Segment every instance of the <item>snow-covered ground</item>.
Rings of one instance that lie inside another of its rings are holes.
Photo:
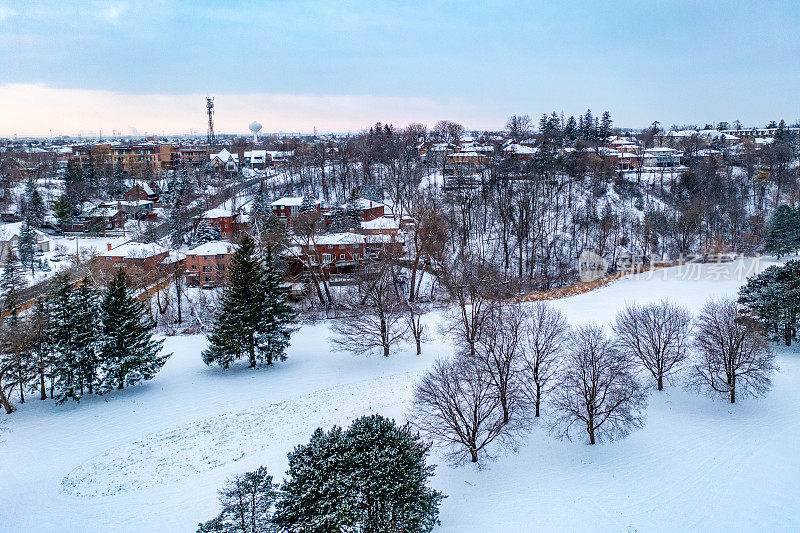
[[[165,349],[174,354],[156,378],[143,386],[64,406],[32,399],[5,421],[0,440],[0,531],[193,531],[197,523],[217,514],[217,492],[228,476],[264,465],[280,480],[287,466],[286,455],[296,444],[305,443],[316,426],[345,425],[360,414],[377,412],[401,420],[406,417],[414,383],[438,356],[446,356],[452,349],[436,332],[437,314],[427,316],[433,339],[418,357],[405,348],[389,357],[360,357],[328,350],[326,323],[303,327],[293,339],[288,360],[274,368],[254,371],[240,366],[228,371],[204,366],[199,355],[206,341],[200,336],[167,338]],[[595,446],[553,440],[541,426],[527,435],[517,455],[503,455],[480,470],[470,466],[452,468],[435,451],[431,460],[439,465],[431,484],[448,495],[441,508],[442,531],[661,531],[800,530],[800,460],[795,447],[800,430],[800,354],[793,350],[780,351],[774,389],[762,399],[729,404],[685,392],[677,386],[651,396],[646,427],[623,441]],[[672,268],[641,279],[624,279],[596,291],[555,302],[574,324],[589,321],[607,323],[625,302],[671,299],[698,311],[708,296],[735,295],[742,275],[752,270],[750,263],[739,261],[721,266],[705,265],[697,272]]]

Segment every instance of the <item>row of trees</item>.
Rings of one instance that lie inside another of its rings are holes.
[[[477,462],[489,453],[494,444],[512,448],[517,439],[546,408],[551,434],[568,440],[584,434],[590,444],[624,437],[644,424],[648,388],[663,389],[664,384],[681,372],[689,388],[714,395],[722,394],[733,404],[737,396],[762,394],[770,388],[770,376],[775,369],[773,356],[759,323],[741,310],[734,300],[709,300],[695,321],[687,310],[666,301],[645,305],[629,305],[618,314],[608,337],[603,327],[588,324],[572,329],[558,310],[543,301],[530,306],[478,299],[455,313],[449,326],[457,349],[455,358],[439,360],[417,386],[413,403],[413,422],[424,434],[446,448],[452,460]]]
[[[216,517],[199,525],[198,533],[261,533],[269,531],[312,532],[357,531],[368,533],[405,532],[423,533],[431,531],[438,522],[438,507],[444,495],[427,486],[428,479],[433,476],[434,466],[425,464],[429,447],[408,425],[398,426],[392,421],[377,415],[358,417],[347,430],[334,426],[330,431],[316,430],[307,445],[297,447],[289,456],[288,477],[279,488],[265,468],[233,477],[220,492],[221,513]]]
[[[25,402],[25,391],[37,391],[41,399],[54,398],[60,403],[71,399],[78,401],[87,394],[101,394],[152,379],[170,355],[160,354],[163,342],[152,338],[154,323],[135,296],[124,270],[119,269],[105,292],[97,291],[87,277],[76,284],[65,275],[57,275],[47,295],[37,302],[36,306],[24,316],[20,316],[13,306],[2,326],[0,361],[0,402],[9,414],[14,409],[9,399],[12,390],[18,390],[20,402]],[[7,291],[6,300],[11,298]]]

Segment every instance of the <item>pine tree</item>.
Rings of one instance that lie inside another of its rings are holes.
[[[27,222],[23,222],[21,227],[17,246],[20,260],[25,267],[30,267],[32,275],[35,274],[36,248],[36,236],[34,231]]]
[[[263,290],[265,307],[263,311],[264,315],[261,330],[258,335],[258,345],[260,353],[266,357],[267,365],[272,365],[274,360],[282,361],[286,359],[286,349],[288,348],[291,335],[295,330],[294,324],[297,320],[297,313],[287,300],[285,291],[281,287],[282,279],[273,261],[272,254],[268,252],[263,280]]]
[[[316,209],[317,202],[315,197],[312,195],[304,195],[302,199],[301,204],[299,208],[300,213],[305,213],[313,211]]]
[[[39,298],[29,318],[29,324],[31,335],[31,355],[32,371],[35,376],[36,382],[40,392],[40,399],[44,400],[47,399],[47,394],[46,383],[48,378],[52,378],[52,366],[54,360],[52,356],[52,341],[48,334],[49,328],[49,317],[44,298]]]
[[[773,214],[766,229],[764,250],[768,253],[774,253],[779,258],[783,255],[791,254],[800,248],[800,213],[795,209],[787,205],[780,205]]]
[[[14,251],[10,250],[7,255],[6,259],[6,263],[3,270],[2,278],[0,278],[0,288],[2,291],[3,305],[6,310],[11,313],[16,313],[18,302],[19,304],[19,291],[26,286],[25,279],[22,267]]]
[[[332,209],[329,217],[328,232],[331,233],[340,233],[348,230],[348,219],[346,215],[345,210],[338,206]]]
[[[188,220],[187,211],[183,204],[183,201],[179,196],[174,202],[169,215],[169,222],[171,238],[173,245],[178,246],[182,245],[186,241],[188,230]]]
[[[46,209],[43,200],[34,180],[31,179],[27,182],[25,195],[27,204],[26,220],[31,226],[40,227],[43,225],[45,216]]]
[[[98,372],[100,365],[100,355],[102,324],[99,294],[88,277],[73,291],[71,309],[73,314],[74,328],[73,336],[74,350],[76,357],[76,377],[81,396],[85,392],[94,393],[99,383]]]
[[[327,433],[320,429],[315,431],[308,445],[297,447],[289,456],[288,478],[282,486],[282,497],[273,519],[277,526],[288,531],[360,531],[373,533],[393,531],[429,532],[438,524],[438,507],[444,495],[426,486],[427,481],[433,474],[434,466],[427,465],[425,460],[429,448],[407,425],[399,427],[393,421],[377,415],[356,419],[346,432],[337,426]]]
[[[610,136],[612,123],[611,115],[608,111],[604,111],[600,120],[600,124],[599,135],[601,141],[606,142]]]
[[[760,273],[748,279],[745,285],[740,288],[738,301],[748,309],[752,315],[762,323],[767,333],[771,336],[782,337],[786,346],[790,346],[792,339],[796,338],[797,332],[800,327],[800,261],[792,260],[781,266],[771,266]]]
[[[221,238],[220,228],[217,225],[211,224],[208,220],[204,219],[199,222],[195,232],[195,242],[202,243],[218,240]]]
[[[55,216],[58,220],[63,231],[64,226],[72,220],[73,212],[73,208],[66,194],[63,194],[53,205],[53,209]]]
[[[257,255],[254,241],[249,235],[245,235],[233,257],[220,304],[217,310],[210,338],[210,347],[202,354],[206,365],[217,364],[227,369],[234,361],[246,357],[251,367],[255,367],[258,361],[265,359],[270,366],[275,359],[283,360],[295,317],[280,291],[280,280],[271,266],[266,270]]]
[[[224,489],[219,492],[222,509],[219,515],[213,519],[199,525],[198,533],[265,533],[272,530],[272,508],[279,494],[271,476],[267,472],[266,468],[262,466],[255,471],[236,476],[228,482]]]
[[[51,388],[58,403],[62,403],[70,399],[80,400],[79,357],[75,345],[76,325],[74,309],[73,285],[66,274],[57,274],[52,283],[46,301],[48,320],[47,338],[51,339],[53,356],[52,379]]]
[[[101,393],[134,385],[140,381],[152,379],[164,364],[170,354],[160,355],[164,340],[154,340],[151,335],[156,323],[147,315],[141,302],[137,301],[124,270],[120,268],[109,285],[103,300],[101,308],[103,337],[101,346],[102,372]]]

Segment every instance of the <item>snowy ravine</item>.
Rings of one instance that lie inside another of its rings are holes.
[[[264,465],[280,481],[287,466],[286,453],[307,440],[316,426],[345,425],[360,414],[376,412],[404,421],[415,381],[438,357],[452,353],[448,340],[439,338],[435,313],[427,318],[432,338],[419,357],[408,346],[388,357],[359,357],[329,350],[326,324],[303,327],[294,337],[287,362],[255,371],[240,365],[228,371],[205,367],[200,358],[204,337],[168,337],[164,350],[175,353],[155,379],[141,386],[62,407],[30,398],[14,415],[3,418],[6,430],[0,433],[0,531],[189,531],[217,513],[217,491],[228,476]],[[623,441],[595,446],[554,440],[541,425],[525,438],[517,454],[503,455],[481,469],[448,466],[435,450],[430,460],[439,465],[431,484],[449,496],[441,506],[442,531],[663,531],[800,530],[800,461],[795,446],[800,429],[800,351],[780,350],[773,390],[761,400],[744,399],[735,405],[688,393],[673,384],[664,392],[651,394],[647,425]],[[608,323],[626,302],[647,302],[667,297],[697,312],[709,296],[734,295],[741,283],[737,275],[753,272],[750,263],[736,262],[722,266],[704,266],[700,272],[669,269],[638,279],[623,279],[596,291],[555,302],[573,324],[589,321]]]

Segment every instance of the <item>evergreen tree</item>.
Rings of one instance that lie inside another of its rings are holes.
[[[297,320],[297,313],[287,300],[285,291],[281,287],[282,280],[269,249],[265,261],[265,271],[263,279],[264,311],[264,318],[258,337],[258,347],[262,357],[266,357],[267,365],[272,365],[274,360],[282,361],[286,359],[286,349],[288,348],[291,335],[295,330],[294,326]]]
[[[0,282],[0,289],[2,290],[3,304],[5,309],[12,314],[16,312],[19,301],[19,291],[25,287],[26,282],[22,267],[14,251],[10,250],[7,255],[5,264]]]
[[[273,519],[277,526],[288,531],[360,531],[366,533],[378,533],[392,531],[429,532],[438,524],[438,508],[443,495],[425,485],[435,468],[425,462],[429,447],[407,425],[399,427],[392,421],[376,414],[356,419],[347,431],[335,426],[329,433],[317,428],[308,445],[297,447],[289,456],[288,478],[282,486],[282,496]]]
[[[53,205],[53,211],[63,231],[64,226],[70,222],[71,222],[73,214],[73,208],[66,194],[63,194]]]
[[[577,138],[578,132],[578,127],[574,116],[570,116],[565,125],[564,130],[564,136],[565,140],[572,144],[574,143]]]
[[[783,255],[792,254],[800,248],[800,213],[795,209],[787,205],[780,205],[773,214],[766,229],[764,250],[768,253],[773,253],[779,258]]]
[[[27,182],[25,195],[27,206],[26,220],[31,226],[40,227],[43,225],[45,216],[46,209],[42,198],[34,181],[32,179]]]
[[[317,199],[312,195],[304,195],[302,199],[301,204],[299,208],[300,213],[305,213],[313,211],[316,209]]]
[[[80,400],[79,354],[76,349],[75,337],[76,333],[76,324],[74,308],[73,286],[67,274],[57,274],[52,283],[46,301],[48,320],[47,336],[51,342],[53,361],[51,390],[55,390],[54,396],[59,404],[69,399]]]
[[[275,359],[283,360],[295,317],[280,291],[279,280],[271,265],[266,270],[257,255],[254,241],[249,235],[245,235],[233,257],[220,304],[217,310],[210,338],[210,346],[203,354],[203,360],[208,365],[217,364],[227,369],[235,360],[246,357],[251,367],[255,367],[258,361],[265,359],[270,366]]]
[[[25,267],[30,267],[32,275],[35,274],[36,248],[36,236],[34,231],[27,222],[23,222],[21,226],[19,237],[17,245],[20,260]]]
[[[271,475],[268,475],[266,468],[262,466],[255,471],[236,476],[228,482],[224,489],[219,492],[222,509],[220,515],[205,523],[199,524],[198,533],[264,533],[272,530],[272,510],[279,493]]]
[[[99,294],[87,276],[78,287],[73,290],[71,308],[74,327],[72,336],[74,347],[77,380],[80,394],[86,392],[93,394],[99,383],[98,372],[100,365],[100,352],[102,336],[102,321]]]
[[[151,335],[156,323],[147,315],[141,302],[137,301],[124,270],[120,268],[109,285],[103,300],[101,308],[103,337],[101,345],[102,373],[100,392],[106,392],[115,388],[120,389],[154,377],[166,361],[170,354],[160,356],[163,340],[154,340]]]
[[[171,238],[173,245],[180,246],[186,241],[189,230],[188,219],[188,215],[182,199],[179,196],[174,202],[169,215],[169,222]]]
[[[601,141],[606,142],[611,134],[612,121],[610,113],[608,111],[604,111],[600,120],[600,124],[599,135]]]
[[[212,224],[207,220],[203,218],[199,223],[195,231],[195,242],[199,243],[203,243],[218,240],[221,238],[221,232],[219,226]]]
[[[790,346],[792,339],[796,338],[798,329],[800,325],[800,261],[792,260],[781,266],[771,266],[759,274],[748,279],[747,283],[739,289],[739,303],[745,306],[764,326],[767,333],[782,337],[786,346]]]
[[[84,182],[87,187],[93,190],[97,187],[97,174],[95,166],[94,156],[90,155],[87,159],[86,164],[82,168],[82,177]]]
[[[349,219],[346,215],[345,210],[338,206],[332,209],[329,218],[328,232],[333,233],[340,233],[348,230],[348,223]]]

